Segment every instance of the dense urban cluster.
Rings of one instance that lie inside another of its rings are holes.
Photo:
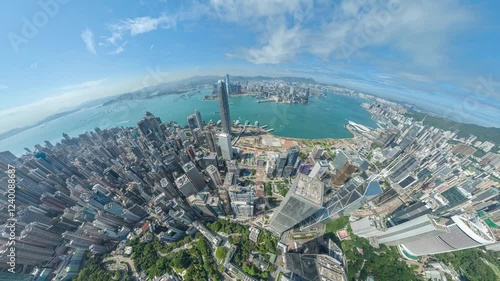
[[[307,103],[310,91],[321,92],[325,87],[306,84],[282,87],[277,83],[230,84],[227,77],[216,84],[221,120],[214,124],[203,119],[199,109],[187,118],[187,126],[163,121],[148,111],[135,127],[99,129],[72,138],[65,134],[61,142],[54,145],[48,142],[19,157],[7,152],[0,152],[0,178],[7,182],[9,166],[15,167],[16,183],[15,203],[17,215],[15,224],[17,280],[85,280],[85,275],[101,278],[152,280],[265,280],[273,278],[284,280],[385,280],[397,276],[404,280],[412,280],[418,277],[459,276],[456,260],[444,255],[430,262],[422,257],[484,246],[489,250],[500,251],[499,236],[500,210],[499,206],[500,162],[496,140],[478,140],[475,136],[459,137],[458,133],[429,126],[409,116],[404,106],[372,97],[363,107],[372,114],[379,127],[371,128],[349,121],[346,127],[355,135],[353,139],[337,141],[307,141],[274,137],[257,125],[231,123],[228,95],[249,92],[267,93],[266,98],[280,102]],[[1,241],[0,252],[1,269],[9,260],[8,193],[2,184],[0,204]],[[388,261],[394,266],[390,270],[383,270]],[[494,260],[485,260],[494,267]]]

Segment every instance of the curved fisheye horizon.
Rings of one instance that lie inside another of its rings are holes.
[[[0,260],[0,280],[40,281],[221,280],[401,281],[412,280],[500,280],[500,73],[499,68],[500,2],[491,0],[184,0],[85,1],[69,0],[9,0],[0,2]]]

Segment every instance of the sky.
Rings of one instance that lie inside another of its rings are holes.
[[[25,1],[5,0],[0,3],[0,133],[19,127],[31,125],[55,113],[70,109],[92,100],[128,92],[158,83],[199,75],[218,74],[311,77],[321,82],[333,83],[394,100],[410,103],[435,113],[461,122],[500,127],[500,58],[498,54],[500,39],[500,20],[496,14],[500,9],[500,1],[418,0],[413,1],[393,0],[210,0],[103,1],[49,0]]]

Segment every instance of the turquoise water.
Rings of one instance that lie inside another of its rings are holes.
[[[146,100],[130,100],[106,106],[87,108],[23,132],[7,139],[0,141],[0,151],[9,150],[17,155],[23,154],[25,147],[32,149],[36,143],[43,144],[44,139],[56,144],[62,137],[62,133],[67,133],[71,138],[99,126],[101,129],[119,126],[135,126],[138,120],[142,118],[145,111],[149,111],[158,116],[164,121],[176,121],[182,125],[186,124],[187,115],[194,113],[194,109],[199,109],[205,122],[211,119],[215,122],[220,119],[217,100],[203,102],[203,96],[207,94],[209,90],[204,90],[190,97],[177,95],[164,96]],[[348,138],[353,136],[342,126],[349,120],[371,127],[377,126],[370,118],[370,114],[360,107],[363,100],[339,95],[330,94],[325,97],[311,99],[309,105],[266,103],[256,103],[256,99],[248,96],[230,98],[231,120],[239,119],[242,124],[247,120],[253,125],[257,120],[261,125],[269,125],[266,129],[273,128],[273,134],[280,136],[311,139],[322,138]]]

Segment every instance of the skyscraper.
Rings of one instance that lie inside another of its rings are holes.
[[[223,159],[226,160],[231,160],[233,157],[232,146],[231,142],[231,138],[230,134],[225,133],[221,133],[220,135],[219,133],[218,140],[219,138],[218,144],[221,150]]]
[[[187,124],[192,134],[193,134],[193,130],[198,127],[196,118],[197,119],[195,114],[192,114],[187,117]]]
[[[231,134],[231,127],[228,96],[227,88],[226,84],[223,80],[219,80],[218,83],[218,93],[219,105],[219,109],[221,116],[221,120],[223,129],[223,133],[230,134]]]
[[[418,256],[436,254],[449,252],[477,247],[494,243],[496,242],[495,236],[484,221],[478,217],[473,217],[471,218],[464,215],[458,216],[459,215],[451,217],[449,221],[445,223],[447,229],[446,233],[436,236],[413,240],[400,245],[401,249],[412,255]],[[412,223],[410,221],[406,223]]]
[[[213,182],[217,188],[221,188],[222,186],[222,181],[220,175],[217,168],[213,165],[211,165],[207,167],[206,170]]]
[[[226,91],[228,95],[231,95],[231,87],[230,83],[229,76],[230,75],[226,74],[225,79]]]
[[[393,246],[416,240],[427,238],[448,233],[447,227],[438,220],[438,218],[430,215],[424,215],[404,223],[387,228],[385,222],[382,220],[377,220],[376,218],[366,217],[350,224],[354,233],[360,237],[369,238],[372,242],[384,244],[389,246]]]
[[[288,158],[287,165],[292,166],[294,166],[296,163],[298,159],[300,150],[301,149],[297,146],[293,146],[295,147],[290,147],[287,152],[288,152]]]
[[[176,185],[181,193],[186,197],[188,197],[191,195],[196,193],[198,191],[197,190],[193,184],[186,175],[183,175],[181,176],[175,180]]]
[[[196,119],[197,127],[201,129],[199,130],[203,129],[203,124],[200,111],[197,109],[195,109],[195,113]]]
[[[328,169],[329,166],[327,161],[325,160],[320,160],[316,162],[313,168],[309,174],[309,177],[313,178],[317,176],[319,178],[321,178]]]
[[[206,185],[206,183],[203,177],[196,166],[191,161],[183,165],[183,169],[185,173],[190,180],[194,185],[198,191],[201,191]]]
[[[323,200],[324,186],[322,182],[316,179],[313,179],[303,174],[299,174],[295,179],[286,196],[271,218],[270,225],[270,229],[276,234],[280,235],[287,230],[293,227],[319,210],[323,205]]]

